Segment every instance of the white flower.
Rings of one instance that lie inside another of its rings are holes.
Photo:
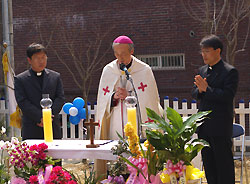
[[[3,144],[3,149],[11,149],[12,145],[9,141],[6,141],[4,145]]]
[[[2,126],[1,130],[1,134],[4,134],[6,131],[6,129]]]
[[[18,138],[14,137],[12,137],[11,142],[11,144],[18,144],[19,142]]]
[[[5,143],[2,139],[0,142],[0,149],[1,151],[4,147]]]

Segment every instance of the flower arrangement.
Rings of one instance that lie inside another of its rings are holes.
[[[158,184],[165,183],[178,184],[184,184],[190,181],[204,177],[204,173],[198,169],[193,167],[191,163],[192,160],[204,146],[208,146],[206,141],[199,139],[192,139],[192,136],[195,132],[197,128],[201,123],[200,122],[209,112],[199,112],[193,115],[183,122],[182,117],[174,110],[170,108],[167,108],[166,112],[169,122],[166,122],[165,117],[161,117],[152,110],[147,108],[148,117],[154,121],[153,123],[147,123],[146,125],[149,129],[146,130],[147,139],[144,143],[144,149],[141,145],[133,127],[129,121],[124,128],[125,135],[127,136],[127,140],[125,140],[119,135],[120,139],[119,144],[112,150],[119,154],[118,158],[126,163],[130,175],[125,183],[142,184],[151,184],[149,183]],[[117,184],[120,183],[114,179],[120,175],[116,174],[116,176],[110,175],[103,183]],[[120,152],[118,148],[122,148]],[[126,156],[122,153],[126,153]]]
[[[53,167],[56,161],[50,157],[46,155],[46,151],[48,147],[44,142],[38,145],[29,146],[26,142],[22,142],[17,139],[19,138],[12,137],[11,142],[5,141],[7,142],[1,141],[1,149],[7,151],[8,157],[9,167],[13,167],[15,176],[11,177],[11,184],[54,184],[58,183],[65,184],[77,184],[77,180],[74,175],[65,170],[59,166]]]
[[[9,159],[10,167],[14,167],[14,171],[16,176],[28,181],[29,179],[32,175],[36,175],[38,173],[39,169],[45,169],[47,165],[54,165],[55,163],[52,159],[52,158],[46,155],[45,150],[49,147],[44,143],[37,145],[28,146],[26,142],[22,142],[17,139],[17,138],[13,137],[10,144],[6,143],[6,148],[9,155]]]

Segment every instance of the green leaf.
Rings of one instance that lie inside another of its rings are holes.
[[[172,143],[171,140],[171,136],[169,134],[165,133],[163,136],[162,141],[162,143],[165,147],[166,148],[170,147]]]
[[[208,142],[203,139],[195,139],[190,143],[193,145],[197,144],[198,143],[203,145],[204,146],[208,146],[209,147],[210,146]]]
[[[204,146],[201,144],[196,144],[195,146],[191,145],[189,145],[189,147],[184,151],[186,151],[185,155],[186,154],[188,158],[187,161],[190,162],[194,159],[192,158],[195,158]]]
[[[129,147],[129,145],[125,139],[116,131],[117,134],[121,141],[128,147]]]
[[[192,127],[192,123],[193,124],[197,121],[202,119],[202,118],[207,115],[212,111],[203,111],[201,112],[196,113],[198,114],[194,114],[190,117],[184,122],[182,127],[178,130],[177,135],[183,134],[181,133],[187,128]]]
[[[151,136],[150,137],[155,139],[159,139],[163,136],[162,133],[158,132],[160,131],[150,130],[146,130],[146,136],[147,134]]]
[[[164,162],[166,162],[166,160],[168,160],[171,156],[172,158],[172,156],[171,152],[170,152],[166,150],[157,150],[157,154],[158,154],[160,160]]]
[[[166,114],[167,112],[167,117],[170,121],[172,124],[174,128],[179,129],[182,127],[183,123],[183,122],[182,118],[178,112],[173,109],[169,107],[167,107]]]
[[[141,143],[140,145],[140,140],[139,142],[139,146],[141,151],[144,158],[146,158],[145,151],[143,149]]]
[[[146,134],[147,138],[151,145],[152,145],[156,148],[155,149],[159,150],[163,150],[165,149],[165,145],[163,145],[161,141],[161,137],[163,137],[162,134],[161,136],[159,132],[158,132],[146,130]]]
[[[169,125],[165,120],[166,119],[161,118],[159,115],[149,108],[146,108],[147,114],[149,118],[155,121],[156,121],[156,125],[158,126],[158,129],[162,129],[162,130],[167,132],[172,135],[173,133],[171,127]]]
[[[185,151],[188,159],[187,161],[191,162],[193,159],[194,158],[198,155],[198,151],[199,153],[204,147],[205,146],[209,146],[209,145],[205,140],[201,139],[195,139],[190,143],[192,144],[187,144],[187,148],[186,146]]]
[[[157,174],[157,160],[156,153],[153,154],[153,156],[154,157],[150,157],[151,154],[152,156],[152,153],[149,153],[148,156],[148,162],[149,160],[148,165],[148,173],[150,177],[152,174],[155,175]]]
[[[149,128],[154,129],[159,129],[159,126],[155,123],[143,123],[143,125]]]
[[[174,160],[176,158],[171,151],[165,150],[157,150],[157,151],[159,162],[165,163],[167,160]]]

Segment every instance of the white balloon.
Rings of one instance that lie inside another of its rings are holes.
[[[78,109],[75,107],[71,107],[69,110],[69,114],[72,116],[76,116],[78,113]]]

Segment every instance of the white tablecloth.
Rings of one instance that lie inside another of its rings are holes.
[[[95,144],[104,144],[99,146],[101,147],[95,148],[86,148],[86,144],[90,144],[90,140],[54,140],[54,141],[50,143],[46,143],[48,146],[48,155],[54,158],[63,159],[88,159],[86,158],[93,159],[114,160],[118,158],[111,153],[111,148],[119,143],[117,142],[119,141],[101,140],[95,140]],[[25,140],[29,146],[30,145],[44,143],[46,142],[43,140]]]

